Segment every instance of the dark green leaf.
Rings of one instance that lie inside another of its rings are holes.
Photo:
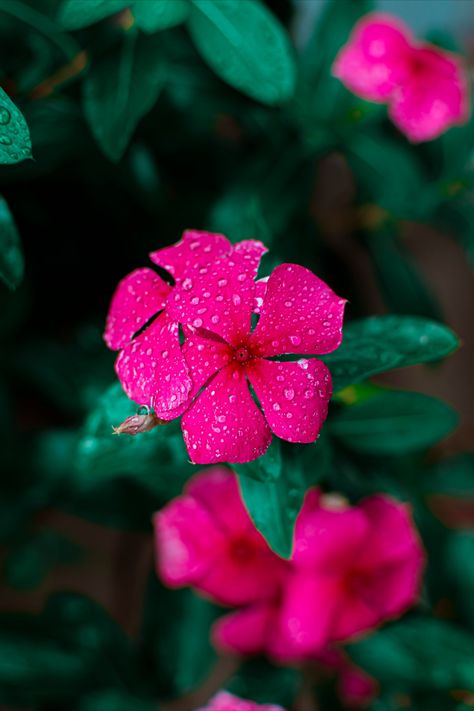
[[[269,10],[257,0],[247,0],[243,3],[232,0],[221,0],[217,3],[212,0],[192,0],[192,7],[188,25],[193,39],[203,58],[221,78],[235,88],[264,103],[271,105],[278,104],[289,99],[293,93],[295,82],[295,67],[293,54],[288,37],[279,23]]]
[[[474,493],[474,453],[466,453],[461,455],[450,457],[439,462],[427,472],[426,476],[422,484],[423,490],[430,493],[445,494],[456,496],[468,496]]]
[[[131,5],[132,0],[65,0],[61,7],[59,15],[59,19],[63,27],[70,30],[77,30],[97,22],[118,12]]]
[[[113,161],[120,160],[139,121],[154,105],[164,83],[165,77],[161,60],[161,48],[159,36],[151,36],[139,35],[132,31],[125,35],[119,57],[113,54],[106,57],[93,66],[84,83],[84,112],[92,132],[103,151]]]
[[[292,554],[294,524],[303,502],[304,496],[308,488],[321,480],[327,472],[330,456],[328,441],[322,437],[315,444],[302,446],[286,445],[282,473],[277,481],[259,481],[248,476],[239,476],[239,483],[245,505],[256,527],[264,537],[270,546],[278,555],[288,559]]]
[[[0,164],[14,164],[32,157],[31,141],[28,126],[22,114],[2,88],[0,88]]]
[[[11,289],[15,289],[22,280],[24,268],[24,264],[19,235],[15,223],[5,200],[0,195],[0,277]]]
[[[455,411],[441,401],[419,393],[394,391],[388,391],[383,394],[375,396],[359,404],[354,405],[337,414],[328,424],[331,433],[353,450],[376,455],[401,455],[431,446],[451,432],[457,425],[458,417]]]
[[[232,466],[239,475],[247,476],[259,481],[266,482],[276,481],[280,477],[282,470],[282,458],[280,440],[277,438],[273,438],[272,443],[264,455],[253,461],[243,464],[233,464]]]
[[[132,11],[136,23],[143,31],[151,33],[172,27],[184,22],[188,15],[190,10],[190,6],[188,0],[134,0]]]
[[[77,711],[159,711],[155,702],[151,700],[147,701],[127,693],[120,689],[110,689],[85,696],[83,694]]]
[[[355,644],[348,646],[348,653],[365,670],[383,683],[396,685],[408,684],[414,688],[448,690],[455,688],[470,689],[474,678],[474,638],[460,629],[440,620],[415,617],[390,626]]]
[[[263,658],[258,658],[244,661],[226,688],[232,693],[241,698],[253,700],[260,704],[280,704],[285,708],[290,708],[297,694],[302,681],[301,674],[298,670],[281,666],[275,666]]]
[[[417,317],[390,315],[369,318],[349,323],[345,326],[342,345],[334,352],[322,358],[330,369],[333,379],[333,390],[337,391],[351,384],[359,382],[379,373],[396,368],[435,361],[453,352],[460,345],[456,335],[447,327],[433,321]]]

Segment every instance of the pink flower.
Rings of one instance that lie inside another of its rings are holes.
[[[341,344],[344,301],[310,271],[300,265],[282,264],[273,271],[266,283],[256,283],[245,268],[246,255],[235,251],[231,258],[216,259],[205,272],[197,275],[190,290],[176,293],[168,309],[171,318],[195,329],[184,343],[183,352],[193,383],[193,395],[199,393],[182,418],[183,435],[192,461],[201,464],[221,462],[238,463],[250,461],[262,455],[270,444],[272,433],[290,442],[310,443],[316,439],[326,416],[332,389],[329,371],[322,361],[301,359],[296,362],[279,362],[269,358],[285,354],[324,354],[334,350]],[[259,312],[259,321],[251,332],[251,319],[256,304]],[[263,411],[258,408],[250,393],[247,380],[251,385]]]
[[[316,489],[307,494],[296,524],[294,551],[291,560],[291,570],[285,581],[283,591],[271,600],[262,601],[222,618],[215,627],[215,641],[218,646],[245,654],[250,654],[264,651],[277,659],[294,660],[314,657],[331,641],[345,641],[374,628],[379,624],[400,615],[417,600],[423,565],[423,550],[406,506],[384,495],[372,496],[353,507],[325,500]]]
[[[356,665],[352,664],[345,653],[338,647],[332,645],[324,648],[321,652],[314,656],[315,661],[324,668],[337,673],[337,685],[338,693],[343,703],[351,708],[365,708],[372,701],[378,690],[378,685],[375,679],[370,676]]]
[[[257,704],[256,702],[243,700],[227,692],[220,692],[211,699],[208,706],[197,709],[197,711],[284,711],[283,707],[271,704]]]
[[[267,249],[259,242],[248,240],[233,246],[223,235],[190,230],[184,232],[182,240],[172,246],[161,249],[150,254],[152,262],[169,273],[171,284],[153,270],[147,267],[137,269],[123,279],[119,284],[113,297],[108,316],[104,337],[107,344],[112,350],[120,350],[115,366],[117,374],[127,395],[140,405],[145,405],[153,409],[159,418],[168,420],[180,415],[185,408],[192,386],[189,370],[182,353],[179,338],[179,323],[170,317],[168,307],[171,296],[190,289],[194,276],[206,271],[206,265],[211,261],[238,252],[242,259],[242,267],[251,280],[255,278],[261,256]]]
[[[469,97],[468,80],[458,57],[433,45],[416,43],[409,30],[397,19],[387,14],[368,14],[357,23],[347,43],[340,51],[333,66],[333,72],[352,92],[369,101],[388,103],[390,117],[398,128],[413,142],[427,141],[435,138],[452,126],[466,122],[469,116]]]
[[[280,585],[288,564],[272,552],[261,535],[255,528],[242,502],[235,475],[223,467],[217,467],[197,474],[187,484],[183,495],[169,502],[154,518],[158,573],[165,583],[174,587],[191,585],[223,604],[242,605],[273,596]]]

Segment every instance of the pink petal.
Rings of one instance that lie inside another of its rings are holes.
[[[468,82],[458,57],[433,47],[428,46],[413,51],[411,76],[395,93],[389,109],[390,116],[399,129],[413,142],[432,140],[454,125],[465,123],[469,116],[469,95]]]
[[[368,706],[378,691],[378,685],[375,679],[364,672],[363,670],[356,666],[348,663],[344,667],[341,672],[338,685],[339,694],[344,703],[353,708],[364,708]]]
[[[347,43],[340,51],[332,67],[332,73],[342,81],[347,88],[355,94],[367,100],[378,102],[383,102],[391,96],[395,88],[406,81],[409,71],[408,57],[411,49],[410,45],[411,39],[409,32],[399,20],[390,16],[375,13],[367,15],[357,23]]]
[[[419,597],[423,565],[423,561],[417,552],[414,552],[404,560],[384,566],[364,575],[361,579],[358,587],[358,591],[365,604],[378,613],[378,620],[382,621],[399,615],[415,604]]]
[[[207,464],[222,462],[241,463],[256,459],[265,452],[271,442],[271,433],[262,414],[251,397],[243,369],[237,365],[229,365],[220,371],[193,403],[182,419],[183,434],[189,455],[194,463]]]
[[[260,310],[260,317],[249,344],[257,355],[272,356],[287,353],[312,354],[322,354],[331,352],[340,345],[342,338],[342,323],[345,300],[340,298],[321,280],[310,271],[302,266],[290,264],[282,264],[273,271],[269,278],[263,305]]]
[[[254,306],[255,283],[254,281],[255,255],[244,251],[234,251],[230,257],[220,259],[200,269],[198,274],[184,281],[179,289],[176,289],[168,304],[169,313],[178,321],[198,329],[204,329],[219,336],[232,345],[238,346],[247,341],[250,333],[251,317]]]
[[[268,276],[256,281],[255,286],[255,296],[254,313],[260,314],[260,310],[263,305],[264,299],[266,293],[268,280]]]
[[[257,704],[256,702],[244,700],[226,692],[219,692],[210,700],[209,705],[196,711],[285,711],[282,707],[271,704]]]
[[[328,576],[314,576],[310,570],[296,573],[289,578],[286,585],[280,615],[279,632],[286,643],[286,655],[288,659],[294,658],[298,659],[314,653],[324,647],[331,638],[335,617],[338,611],[340,598],[339,583],[336,578]]]
[[[225,652],[232,652],[245,655],[259,654],[266,650],[269,638],[274,627],[276,608],[270,604],[256,604],[227,615],[219,619],[213,627],[212,634],[213,642],[217,648]]]
[[[369,529],[369,525],[365,514],[357,508],[348,507],[337,510],[329,510],[320,503],[317,508],[314,494],[310,491],[306,496],[302,509],[297,519],[295,529],[295,540],[292,560],[295,565],[319,571],[341,575],[347,571],[358,558],[365,545]]]
[[[345,641],[362,632],[364,632],[376,626],[381,620],[379,612],[370,605],[356,593],[346,590],[346,592],[341,594],[337,613],[331,633],[331,640],[336,641]]]
[[[141,268],[134,271],[119,282],[113,297],[107,319],[106,327],[103,338],[110,349],[117,350],[128,344],[134,334],[142,328],[150,318],[163,309],[171,288],[162,278],[149,268]]]
[[[188,496],[184,496],[172,501],[154,516],[157,573],[167,585],[174,586],[197,584],[209,569],[216,564],[225,545],[225,538],[216,526],[208,512],[193,498]]]
[[[370,527],[366,541],[357,561],[359,569],[373,569],[379,566],[402,559],[415,554],[421,559],[423,558],[422,546],[408,506],[384,495],[375,495],[367,498],[359,503],[359,509],[364,512]]]
[[[188,400],[192,384],[179,342],[178,324],[170,320],[164,311],[149,327],[122,350],[117,359],[115,367],[118,376],[127,395],[138,404],[153,407],[159,418],[168,419],[178,416],[175,409]]]
[[[150,253],[150,258],[153,262],[169,272],[177,280],[184,279],[199,269],[202,265],[212,261],[229,252],[231,248],[231,244],[224,235],[220,234],[194,230],[186,230],[183,234],[182,239],[175,244]]]
[[[271,361],[259,358],[251,361],[247,367],[246,372],[264,412],[267,421],[274,434],[283,439],[292,442],[310,443],[315,441],[327,416],[328,405],[332,392],[330,373],[326,366],[319,360],[301,360],[296,363]]]
[[[255,240],[243,240],[233,245],[231,255],[236,255],[238,254],[243,256],[246,263],[246,271],[250,274],[252,274],[254,279],[257,275],[261,259],[268,250],[266,246],[261,241]]]
[[[190,335],[186,339],[182,348],[182,352],[189,370],[193,383],[193,395],[199,391],[217,371],[229,364],[233,358],[233,350],[227,344],[220,341],[205,337],[197,333],[193,333],[189,331]]]
[[[186,485],[186,492],[197,499],[209,512],[218,523],[220,528],[228,534],[238,534],[247,531],[251,522],[249,515],[243,504],[235,474],[229,469],[223,466],[216,466],[210,469],[203,470],[189,480]]]

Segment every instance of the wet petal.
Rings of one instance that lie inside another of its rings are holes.
[[[225,236],[221,234],[194,230],[186,230],[183,234],[182,239],[172,246],[163,248],[149,254],[152,261],[167,271],[177,280],[183,280],[204,264],[214,260],[230,251],[231,245]]]
[[[120,281],[113,296],[107,319],[106,327],[103,338],[110,349],[117,350],[128,344],[135,333],[139,331],[151,317],[163,309],[171,288],[162,278],[149,268],[137,269]]]
[[[241,463],[256,459],[265,452],[271,441],[271,432],[262,414],[251,397],[243,369],[232,364],[220,371],[193,403],[182,419],[183,434],[189,455],[194,463],[207,464],[222,462]]]
[[[255,286],[255,294],[254,313],[260,314],[260,310],[263,305],[264,299],[266,292],[267,288],[268,276],[256,281]]]
[[[235,244],[234,244],[231,251],[231,255],[242,255],[246,263],[246,271],[250,274],[252,274],[254,279],[257,275],[261,259],[264,254],[268,252],[267,248],[261,241],[255,240],[243,240]]]
[[[155,533],[156,563],[158,574],[167,585],[178,586],[198,584],[200,579],[216,564],[226,543],[225,538],[206,509],[193,498],[189,496],[182,496],[166,505],[162,510],[155,515],[153,520]]]
[[[287,353],[308,354],[322,354],[331,352],[340,345],[342,338],[342,323],[345,300],[340,298],[321,280],[309,270],[299,265],[282,264],[273,271],[268,280],[266,293],[260,312],[260,318],[250,340],[250,344],[256,354],[263,356],[273,356]]]
[[[315,441],[327,416],[328,403],[332,393],[331,378],[328,368],[319,360],[301,360],[296,363],[271,361],[259,358],[251,361],[247,369],[247,375],[262,407],[267,421],[274,434],[283,439],[292,442],[310,443]]]
[[[412,41],[408,30],[396,19],[388,15],[370,14],[357,23],[347,43],[340,51],[332,67],[333,74],[340,79],[350,91],[367,100],[382,102],[386,100],[392,95],[395,88],[405,81],[409,73],[409,64],[408,60],[411,49],[410,42]]]
[[[236,347],[249,338],[254,301],[255,285],[254,279],[255,261],[254,255],[244,251],[233,253],[230,257],[220,259],[200,269],[199,273],[183,281],[180,287],[175,290],[168,304],[169,313],[178,321],[198,329],[204,329],[219,336]]]
[[[414,50],[412,62],[416,65],[412,75],[396,92],[389,108],[390,117],[402,132],[413,142],[432,140],[452,126],[465,123],[469,116],[469,92],[467,79],[459,59],[453,55],[434,48],[428,47]]]
[[[159,418],[168,419],[177,416],[175,409],[188,400],[192,384],[179,342],[178,324],[170,320],[164,311],[146,330],[125,347],[119,355],[115,366],[117,374],[127,395],[140,405],[146,405],[154,409]]]

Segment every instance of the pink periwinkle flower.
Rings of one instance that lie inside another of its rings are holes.
[[[120,350],[115,366],[118,377],[127,395],[139,404],[153,408],[160,419],[169,420],[180,415],[185,408],[192,386],[192,380],[180,346],[178,322],[170,317],[168,307],[171,297],[190,288],[195,274],[205,273],[208,262],[236,253],[241,257],[242,267],[251,279],[255,279],[261,256],[267,249],[259,242],[248,240],[233,246],[223,235],[193,230],[187,230],[177,244],[152,252],[149,257],[153,263],[168,273],[169,281],[165,281],[157,272],[147,267],[136,269],[120,282],[113,297],[108,315],[104,338],[111,350]]]
[[[389,15],[374,13],[363,17],[356,25],[347,43],[340,51],[333,66],[333,73],[355,94],[369,101],[387,103],[390,117],[397,127],[413,142],[432,140],[452,126],[466,122],[469,116],[469,83],[459,57],[430,44],[416,42],[409,31],[398,18]]]
[[[227,692],[221,691],[210,700],[208,705],[196,710],[199,711],[284,711],[283,707],[272,704],[259,704],[253,701],[249,701],[241,699]]]
[[[242,502],[235,475],[224,467],[217,467],[200,473],[189,480],[182,495],[168,503],[154,518],[158,574],[167,585],[174,587],[189,585],[209,595],[219,603],[232,605],[243,605],[274,596],[280,586],[288,564],[272,552],[261,535],[255,528]]]
[[[188,291],[179,291],[172,298],[168,310],[172,319],[189,326],[183,352],[193,383],[192,397],[197,394],[182,418],[183,435],[192,462],[203,464],[222,462],[239,463],[254,460],[265,452],[274,434],[290,442],[309,443],[315,441],[326,417],[332,389],[329,369],[317,359],[280,362],[271,358],[287,354],[312,355],[330,353],[341,344],[345,300],[340,298],[322,281],[306,268],[292,264],[283,264],[274,269],[266,282],[256,283],[245,267],[245,254],[234,254],[229,257],[215,260],[204,273],[200,270]],[[259,319],[255,329],[251,331],[251,318],[257,304]],[[249,391],[250,382],[260,405],[260,410]]]
[[[336,673],[337,677],[337,690],[340,698],[344,705],[353,708],[364,708],[369,705],[378,692],[378,686],[377,681],[363,670],[351,662],[342,649],[334,645],[328,645],[320,652],[314,656],[314,660],[325,670]]]
[[[417,601],[424,560],[423,550],[407,506],[383,495],[371,496],[352,507],[321,496],[317,490],[309,490],[296,523],[294,550],[283,588],[273,599],[259,602],[220,619],[214,628],[214,640],[219,647],[245,654],[266,652],[271,656],[284,661],[314,658],[328,643],[346,641],[375,628],[380,623],[399,616]]]

